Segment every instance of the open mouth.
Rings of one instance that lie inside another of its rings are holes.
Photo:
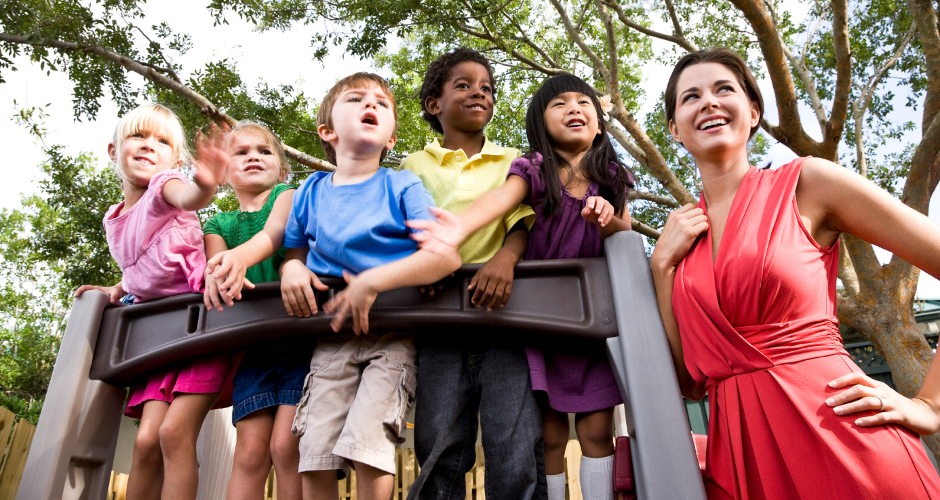
[[[484,105],[476,103],[477,104],[472,104],[468,106],[467,105],[467,109],[472,110],[477,110],[484,111],[487,109]]]
[[[254,164],[252,165],[248,165],[245,169],[246,172],[253,171],[263,171],[263,169],[260,165]]]
[[[373,113],[367,113],[363,117],[362,116],[361,123],[375,126],[378,125],[377,118]]]
[[[705,122],[699,125],[698,130],[706,130],[727,124],[728,120],[724,118],[715,118],[717,119],[712,119]]]
[[[568,128],[575,128],[582,127],[586,125],[586,121],[585,121],[581,119],[573,119],[567,123],[566,126]]]
[[[135,157],[134,160],[139,163],[151,165],[155,165],[155,162],[145,157]]]

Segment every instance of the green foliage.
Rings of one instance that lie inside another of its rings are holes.
[[[0,291],[0,405],[35,423],[39,416],[70,305],[72,292],[82,284],[112,285],[120,279],[120,274],[108,250],[101,218],[108,206],[120,200],[121,195],[111,169],[95,166],[95,158],[87,154],[71,157],[64,155],[59,146],[46,149],[47,160],[41,167],[47,178],[40,181],[41,195],[24,198],[22,210],[0,211],[0,282],[4,283]]]

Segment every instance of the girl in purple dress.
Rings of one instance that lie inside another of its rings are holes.
[[[603,238],[614,232],[631,229],[626,204],[627,197],[634,184],[632,174],[620,161],[609,140],[600,103],[592,88],[575,75],[561,75],[546,80],[530,101],[526,116],[526,129],[531,151],[513,162],[504,185],[483,195],[465,212],[457,216],[436,208],[437,221],[417,221],[411,225],[426,231],[415,235],[425,249],[433,251],[448,246],[457,247],[474,231],[521,203],[530,204],[537,211],[525,259],[536,260],[598,257],[603,255]],[[564,454],[569,434],[568,413],[575,413],[575,426],[583,454],[580,473],[584,499],[613,499],[613,407],[622,402],[602,342],[531,345],[527,350],[533,389],[544,394],[544,448],[549,500],[565,499]]]

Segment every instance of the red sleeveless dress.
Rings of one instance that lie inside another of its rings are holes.
[[[686,366],[693,378],[707,385],[710,409],[709,433],[704,478],[708,499],[940,499],[940,479],[928,459],[916,434],[898,424],[861,429],[853,421],[869,412],[838,417],[824,400],[840,391],[829,388],[827,382],[858,369],[842,346],[836,315],[836,281],[839,259],[838,242],[824,249],[813,240],[799,217],[795,193],[803,158],[772,171],[751,167],[735,195],[714,265],[710,230],[694,244],[676,271],[673,306],[680,329]],[[698,206],[706,210],[703,197]]]

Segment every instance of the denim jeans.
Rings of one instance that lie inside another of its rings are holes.
[[[430,337],[418,336],[418,380],[415,425],[415,451],[421,467],[420,473],[408,495],[408,500],[463,500],[466,496],[465,474],[474,466],[478,419],[478,413],[485,459],[485,495],[488,500],[541,500],[547,497],[543,449],[542,416],[531,387],[527,360],[522,344],[510,346],[478,341],[459,344],[436,341]]]

